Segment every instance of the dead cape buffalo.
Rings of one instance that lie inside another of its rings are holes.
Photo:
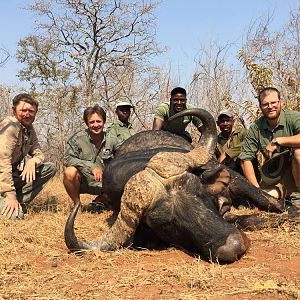
[[[234,225],[226,221],[224,217],[227,213],[233,199],[243,197],[254,203],[262,209],[279,212],[283,211],[283,206],[274,199],[248,183],[241,175],[212,160],[212,155],[216,145],[217,133],[214,119],[207,111],[200,109],[191,109],[177,114],[174,118],[189,115],[195,115],[203,121],[203,130],[199,145],[194,148],[181,137],[162,131],[149,131],[140,133],[127,140],[121,147],[117,155],[109,164],[105,170],[103,178],[103,188],[110,198],[112,203],[119,212],[117,219],[109,231],[93,242],[88,243],[78,240],[74,231],[74,220],[81,204],[77,203],[71,212],[65,227],[65,241],[68,248],[72,251],[78,251],[84,249],[97,249],[109,251],[128,246],[132,243],[136,231],[139,224],[146,224],[156,236],[164,242],[179,246],[196,253],[200,254],[203,258],[221,262],[232,262],[238,260],[249,248],[250,242],[246,235]]]

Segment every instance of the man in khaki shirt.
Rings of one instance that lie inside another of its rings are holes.
[[[30,203],[41,190],[47,181],[54,176],[56,169],[53,163],[43,163],[44,157],[39,145],[36,133],[32,125],[35,119],[38,108],[38,102],[29,95],[24,93],[16,96],[13,100],[13,116],[7,117],[0,123],[0,218],[15,219],[19,219],[23,218],[26,211],[26,204]]]
[[[106,163],[114,157],[118,148],[122,145],[122,143],[130,137],[135,134],[135,130],[134,130],[132,125],[129,120],[131,114],[131,110],[133,107],[131,103],[124,101],[120,101],[116,104],[116,108],[115,112],[118,118],[118,119],[109,126],[106,131],[106,138],[104,154],[103,158]]]
[[[236,171],[243,174],[238,157],[241,151],[241,146],[246,135],[248,131],[244,128],[237,128],[233,129],[235,122],[233,112],[226,110],[220,112],[217,120],[217,124],[220,130],[218,137],[218,141],[215,152],[216,159],[221,163],[222,163]]]

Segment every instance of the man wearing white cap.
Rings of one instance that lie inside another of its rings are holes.
[[[135,134],[135,130],[133,129],[132,125],[129,120],[131,113],[131,108],[133,108],[132,104],[126,101],[119,101],[116,105],[116,110],[115,110],[118,120],[113,123],[108,127],[106,135],[106,141],[104,153],[104,157],[105,161],[106,161],[114,157],[116,151],[124,141],[128,139],[131,136]]]

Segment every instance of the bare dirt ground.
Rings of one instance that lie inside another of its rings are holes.
[[[33,206],[24,220],[13,222],[0,220],[0,299],[113,299],[179,299],[183,300],[200,299],[300,299],[300,219],[284,222],[277,228],[271,228],[247,233],[251,241],[251,247],[248,253],[239,261],[229,265],[212,264],[175,248],[158,251],[124,249],[108,253],[98,251],[88,252],[81,256],[68,253],[63,238],[64,225],[70,209],[70,203],[60,181],[56,178],[34,202],[39,205]],[[100,214],[80,213],[75,222],[76,232],[81,239],[88,240],[94,239],[107,229],[112,216],[111,212],[107,211]],[[84,197],[83,202],[88,203],[92,197]]]

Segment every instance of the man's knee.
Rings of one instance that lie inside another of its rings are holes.
[[[300,148],[294,148],[293,156],[293,160],[298,164],[300,165]]]
[[[55,175],[57,171],[57,169],[54,163],[50,162],[47,162],[43,164],[43,166],[42,173],[48,177],[49,177],[49,179],[55,176]]]
[[[64,171],[63,181],[65,182],[69,182],[78,181],[80,180],[80,174],[76,167],[70,166],[71,167],[66,167]]]

